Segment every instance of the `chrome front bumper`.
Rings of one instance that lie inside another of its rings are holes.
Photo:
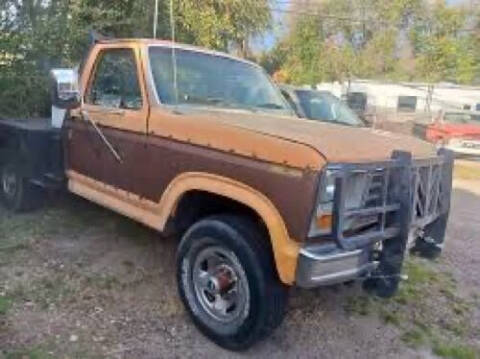
[[[301,249],[297,265],[296,276],[296,285],[303,288],[309,288],[340,283],[368,275],[377,267],[378,263],[371,260],[371,254],[372,252],[370,248],[358,249],[350,251],[343,250],[334,245],[311,245]]]

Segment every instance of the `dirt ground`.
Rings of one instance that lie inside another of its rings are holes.
[[[409,257],[406,269],[409,279],[403,283],[397,296],[389,300],[376,299],[365,295],[358,284],[349,286],[343,285],[311,291],[292,289],[287,318],[274,335],[245,353],[235,354],[222,350],[203,337],[192,325],[178,298],[174,276],[175,238],[165,238],[131,221],[81,199],[68,195],[33,213],[14,216],[0,209],[0,358],[194,358],[260,357],[289,358],[444,358],[480,359],[480,179],[462,167],[457,172],[451,217],[444,257],[433,263]]]

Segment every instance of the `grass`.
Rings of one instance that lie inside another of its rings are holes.
[[[391,324],[396,326],[400,326],[402,319],[401,315],[396,311],[386,310],[385,308],[381,307],[379,310],[379,315],[382,320],[385,324]]]
[[[449,299],[457,298],[454,293],[455,289],[455,280],[448,274],[434,271],[428,261],[415,258],[413,258],[405,262],[404,270],[408,277],[407,281],[402,282],[398,294],[392,299],[396,302],[401,305],[413,304],[421,302],[426,293],[427,293],[433,288],[441,294]]]
[[[10,352],[6,353],[5,358],[6,359],[53,359],[53,356],[49,353],[48,352],[38,348],[27,350],[26,350]]]
[[[118,288],[120,288],[122,284],[121,283],[117,277],[111,275],[105,274],[100,274],[102,275],[90,276],[85,276],[85,278],[87,285],[91,285],[97,289],[110,290]]]
[[[82,199],[66,196],[60,198],[53,203],[49,204],[30,213],[16,214],[9,213],[0,207],[0,267],[11,265],[14,260],[21,260],[17,254],[29,255],[29,249],[38,242],[52,238],[64,237],[72,239],[81,238],[85,231],[95,231],[100,229],[115,237],[130,238],[140,245],[144,246],[148,245],[155,234],[150,230],[113,212],[100,207]]]
[[[60,275],[55,275],[48,277],[43,277],[27,282],[20,282],[15,287],[8,291],[4,297],[0,297],[0,314],[4,314],[16,303],[20,303],[31,302],[39,305],[40,309],[44,310],[48,309],[51,304],[61,303],[73,297],[75,293],[73,285],[66,276]]]
[[[457,162],[455,163],[454,172],[454,177],[459,179],[470,180],[480,180],[480,165],[476,164],[470,164],[462,162]]]
[[[82,291],[89,289],[95,292],[100,290],[104,290],[108,291],[117,289],[121,289],[122,284],[115,276],[104,274],[94,276],[82,273],[68,272],[64,272],[36,279],[28,283],[18,285],[8,293],[6,297],[0,297],[0,314],[2,314],[3,307],[5,307],[5,311],[10,307],[13,302],[31,302],[37,304],[41,310],[46,310],[52,306],[61,305],[65,303],[70,303],[75,300],[77,294]],[[5,303],[1,302],[3,298]]]
[[[152,231],[141,225],[115,213],[78,198],[66,197],[30,213],[22,214],[11,214],[6,212],[0,207],[0,241],[0,253],[9,254],[13,251],[28,248],[31,241],[37,238],[47,238],[57,236],[79,237],[88,229],[102,228],[102,230],[108,231],[113,235],[135,238],[141,244],[148,244],[152,236]]]
[[[26,240],[37,237],[47,237],[64,234],[81,233],[91,226],[101,226],[110,222],[112,218],[117,217],[113,213],[79,199],[74,199],[68,196],[53,203],[32,212],[21,214],[12,214],[0,209],[3,213],[0,217],[0,238],[4,238],[8,241],[2,241],[0,247],[0,251],[5,247],[9,248],[8,243],[19,243]]]
[[[370,314],[372,310],[372,304],[374,299],[367,295],[360,295],[356,296],[348,297],[344,306],[344,309],[348,314],[365,316]]]
[[[410,330],[405,331],[403,335],[401,336],[401,340],[405,343],[410,347],[416,349],[426,345],[428,341],[428,336],[424,331],[419,328],[415,328]]]
[[[30,213],[20,214],[11,214],[0,208],[0,268],[20,261],[27,260],[32,254],[35,244],[50,240],[51,238],[66,237],[71,239],[80,238],[87,231],[100,229],[115,237],[126,237],[134,239],[137,244],[144,245],[150,243],[152,232],[147,229],[112,212],[80,199],[65,196],[55,202]],[[5,315],[14,303],[29,302],[35,303],[40,309],[45,310],[52,306],[61,305],[75,300],[75,295],[79,290],[89,288],[94,291],[119,289],[122,285],[118,279],[109,275],[90,275],[86,273],[74,272],[67,269],[41,278],[34,278],[26,282],[19,281],[4,297],[0,297],[0,315]],[[128,263],[131,272],[133,263]]]
[[[465,345],[461,343],[449,343],[435,342],[433,348],[433,353],[438,356],[443,358],[454,359],[478,359],[480,356],[480,352],[472,347]]]
[[[408,280],[401,283],[398,293],[391,299],[382,299],[371,297],[363,294],[347,298],[344,308],[348,314],[364,316],[372,314],[376,314],[385,325],[392,325],[402,330],[401,340],[408,346],[415,349],[422,347],[431,348],[435,355],[446,358],[457,359],[480,359],[479,354],[466,344],[472,329],[470,325],[470,316],[472,305],[475,301],[469,302],[459,297],[456,293],[456,283],[451,274],[438,271],[431,262],[410,256],[405,263],[404,271],[408,276]],[[442,308],[441,313],[436,310],[437,306]]]
[[[436,272],[429,268],[429,263],[420,261],[409,261],[406,267],[409,279],[401,289],[397,301],[406,307],[416,306],[414,312],[416,319],[411,326],[406,323],[402,327],[410,327],[404,333],[401,339],[408,345],[414,348],[430,345],[434,354],[440,357],[455,359],[478,359],[473,349],[465,344],[470,329],[470,319],[471,307],[467,302],[456,295],[456,283],[452,276],[446,273]],[[444,302],[444,312],[440,313],[435,312],[435,304],[431,308],[425,296],[426,292],[430,296],[436,296]],[[445,344],[453,339],[455,344]]]
[[[4,296],[0,296],[0,316],[2,315],[6,315],[11,305],[11,299],[8,297]]]
[[[398,293],[390,300],[386,300],[368,296],[369,295],[358,295],[347,298],[344,308],[347,313],[355,315],[367,315],[375,310],[384,323],[400,326],[405,319],[404,307],[421,302],[427,290],[427,287],[433,284],[439,284],[446,292],[451,293],[451,284],[448,279],[448,276],[444,276],[440,275],[427,266],[424,262],[417,259],[406,260],[404,270],[408,276],[408,280],[401,283]]]
[[[68,278],[58,275],[60,276],[48,277],[42,278],[34,283],[34,287],[30,292],[29,299],[34,302],[40,305],[43,310],[48,309],[53,304],[60,303],[68,299],[74,295],[75,291],[70,284]]]

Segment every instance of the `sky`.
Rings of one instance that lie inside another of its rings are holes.
[[[253,40],[253,47],[254,51],[260,51],[267,50],[273,47],[277,40],[285,29],[286,25],[286,13],[272,12],[273,18],[273,29],[268,33],[264,35]],[[278,2],[275,6],[276,8],[285,10],[289,7],[289,3],[291,0],[286,0]]]

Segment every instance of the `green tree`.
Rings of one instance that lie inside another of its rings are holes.
[[[89,47],[88,32],[92,29],[114,37],[151,37],[153,32],[154,0],[2,0],[0,4],[0,115],[41,115],[47,113],[49,105],[47,79],[48,72],[52,67],[63,66],[71,66],[79,63]],[[248,42],[250,38],[266,30],[271,20],[268,0],[174,0],[177,40],[223,50],[239,49],[241,55],[249,55]],[[159,0],[158,37],[169,39],[171,32],[169,16],[170,0]]]
[[[420,79],[433,83],[440,81],[455,81],[461,83],[471,83],[475,76],[476,68],[476,63],[473,38],[469,32],[464,32],[463,30],[467,21],[467,14],[465,10],[461,8],[448,7],[442,2],[437,2],[430,13],[412,30],[412,38],[415,45],[417,58],[418,68],[417,75]]]
[[[280,41],[269,51],[262,53],[258,60],[260,64],[268,73],[273,74],[279,70],[280,70],[284,63],[286,62],[289,51],[288,44],[284,41]]]
[[[237,49],[242,56],[246,57],[250,55],[250,51],[248,42],[252,37],[261,33],[268,29],[271,21],[271,15],[268,0],[182,0],[177,2],[178,16],[177,22],[183,31],[185,37],[202,46],[225,50],[232,46]]]
[[[426,0],[324,0],[310,3],[294,2],[291,13],[291,30],[282,42],[282,47],[288,50],[282,55],[284,62],[281,68],[291,82],[309,84],[327,80],[345,80],[353,77],[436,82],[441,81],[452,81],[467,84],[479,79],[480,37],[480,9],[476,14],[459,6],[448,6],[441,0],[433,3]],[[476,32],[468,28],[476,26]]]
[[[293,83],[303,83],[314,84],[324,79],[325,75],[320,62],[322,46],[320,39],[322,39],[322,35],[319,29],[319,21],[313,17],[306,17],[297,23],[293,31],[289,40],[289,55],[287,58],[285,66],[288,77]]]

